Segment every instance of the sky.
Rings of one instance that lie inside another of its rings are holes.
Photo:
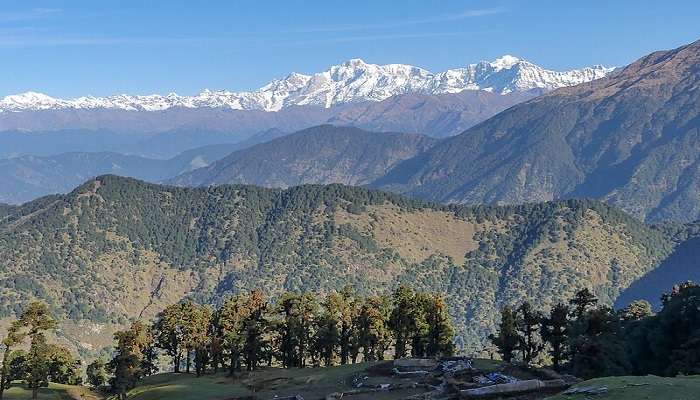
[[[258,1],[133,1],[87,0],[59,1],[3,0],[0,4],[0,96],[33,90],[58,97],[93,95],[171,93],[193,95],[204,89],[254,90],[275,78],[282,78],[291,72],[312,73],[355,57],[376,64],[403,63],[419,66],[435,72],[512,54],[551,69],[562,70],[597,64],[620,67],[652,51],[673,48],[700,39],[700,0],[651,1],[510,1],[408,0],[300,1],[294,0]]]

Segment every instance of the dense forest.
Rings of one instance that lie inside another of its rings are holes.
[[[661,297],[662,309],[655,315],[648,301],[635,301],[624,308],[616,311],[608,306],[599,304],[597,298],[587,289],[581,290],[566,303],[559,303],[547,314],[535,309],[527,300],[516,307],[510,306],[503,307],[498,331],[490,337],[504,361],[510,362],[518,360],[528,364],[533,362],[544,363],[550,362],[554,369],[568,372],[585,379],[604,376],[641,375],[673,376],[682,375],[698,375],[700,371],[700,285],[687,282],[676,286]]]
[[[526,299],[545,311],[583,287],[591,288],[602,304],[612,304],[623,290],[662,263],[688,235],[683,225],[652,227],[594,200],[572,200],[504,207],[434,205],[374,190],[340,185],[310,185],[281,190],[238,185],[191,189],[156,185],[114,176],[102,176],[86,183],[67,195],[51,196],[17,207],[3,208],[0,230],[0,317],[19,315],[27,301],[42,300],[61,320],[64,344],[88,356],[109,345],[111,334],[135,318],[150,318],[168,305],[187,297],[199,303],[220,306],[227,297],[259,288],[276,300],[286,291],[326,293],[349,286],[362,295],[390,294],[400,283],[409,283],[418,290],[443,294],[456,326],[456,347],[483,354],[489,352],[487,338],[498,322],[498,311],[503,305]],[[87,334],[89,324],[98,324],[101,334]]]

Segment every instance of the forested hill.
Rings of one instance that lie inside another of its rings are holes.
[[[384,292],[403,281],[417,288],[445,293],[459,332],[459,344],[480,350],[485,336],[492,331],[501,304],[529,299],[544,307],[568,298],[581,287],[589,287],[605,302],[612,303],[621,290],[652,269],[672,251],[673,243],[664,232],[651,228],[621,212],[594,201],[576,200],[507,207],[437,206],[374,190],[338,185],[296,187],[285,190],[243,186],[192,188],[167,187],[114,176],[101,176],[65,195],[46,197],[15,208],[0,208],[7,216],[0,219],[0,312],[4,317],[17,311],[28,298],[41,298],[72,322],[66,323],[61,333],[83,352],[96,351],[111,340],[111,330],[133,317],[151,317],[166,305],[188,296],[203,302],[215,302],[232,293],[260,287],[273,296],[283,290],[312,290],[322,292],[352,284],[362,293]]]
[[[270,187],[288,187],[297,185],[317,183],[321,184],[340,183],[355,185],[366,184],[384,175],[388,170],[399,162],[412,157],[434,145],[438,140],[423,135],[385,132],[371,132],[356,128],[327,125],[321,125],[310,128],[235,152],[209,166],[191,171],[172,179],[171,183],[189,186],[202,186],[218,184],[252,184]]]

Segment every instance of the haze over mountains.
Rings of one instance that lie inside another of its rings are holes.
[[[192,168],[143,170],[142,165],[162,165],[134,161],[134,168],[124,165],[114,169],[94,168],[77,175],[81,178],[114,172],[154,181],[168,180],[173,183],[196,186],[229,183],[250,183],[273,187],[286,187],[304,183],[331,183],[364,184],[438,202],[476,204],[514,204],[574,197],[597,198],[616,206],[641,219],[652,221],[671,220],[687,222],[700,218],[700,189],[698,134],[698,83],[699,46],[697,42],[672,51],[654,53],[604,78],[569,88],[562,88],[515,106],[460,134],[438,142],[423,139],[420,144],[396,134],[388,135],[329,126],[299,132],[291,139],[274,139],[279,133],[267,136],[272,142],[250,148],[239,144],[238,150],[216,164],[208,165],[224,156],[223,151],[201,163],[204,169],[187,173]],[[351,121],[348,125],[379,124],[390,127],[395,124],[412,124],[421,111],[434,110],[424,121],[439,121],[464,104],[464,93],[481,96],[504,96],[482,91],[465,91],[441,96],[409,95],[395,96],[382,102],[348,106],[336,118],[336,122]],[[185,130],[181,135],[170,132],[149,137],[144,148],[154,149],[161,140],[163,149],[184,150],[191,136]],[[413,112],[401,111],[418,104],[431,105]],[[445,96],[451,96],[447,110],[441,108]],[[10,194],[1,197],[4,201],[17,202]],[[218,134],[201,135],[215,141]],[[24,159],[18,159],[4,164],[15,165]],[[180,171],[188,174],[170,180]],[[63,185],[63,192],[72,186]]]
[[[375,182],[375,186],[435,201],[466,204],[532,202],[571,197],[589,197],[601,199],[642,219],[653,221],[665,220],[692,221],[700,218],[700,59],[700,41],[673,50],[655,52],[604,78],[572,87],[557,90],[511,108],[457,136],[444,140],[428,151],[399,165],[385,177]]]
[[[670,220],[688,222],[700,219],[700,101],[698,87],[700,80],[700,41],[674,50],[654,53],[602,79],[572,87],[560,89],[515,106],[460,134],[440,141],[429,149],[399,163],[384,176],[376,179],[371,186],[443,203],[490,204],[516,204],[566,198],[598,198],[643,220],[654,221]],[[307,169],[292,167],[312,163],[333,151],[333,140],[321,145],[320,137],[299,132],[294,140],[318,151],[306,153],[280,138],[263,146],[240,151],[205,169],[195,171],[172,181],[195,186],[228,183],[253,183],[267,186],[282,187],[300,183],[359,183],[347,180],[348,173],[331,180],[323,172],[309,173]],[[263,160],[285,170],[283,180],[278,171],[260,167],[252,160]],[[367,149],[374,147],[371,140],[364,143]],[[340,132],[328,126],[327,132]]]
[[[420,133],[436,137],[445,137],[457,134],[505,109],[550,89],[599,77],[609,72],[610,68],[594,67],[564,72],[551,71],[511,56],[505,56],[491,63],[485,62],[436,74],[417,67],[395,64],[383,66],[352,60],[311,76],[292,74],[284,80],[276,80],[257,91],[243,93],[207,92],[195,97],[169,96],[115,96],[107,98],[86,97],[69,100],[56,99],[37,93],[7,96],[0,103],[0,160],[0,182],[6,183],[0,190],[0,201],[19,203],[44,195],[69,191],[87,178],[107,173],[114,173],[157,182],[171,178],[193,168],[180,161],[181,154],[203,148],[213,150],[193,165],[205,166],[225,155],[220,149],[232,151],[275,138],[281,134],[328,123],[340,126],[353,126],[372,131]]]
[[[548,70],[513,56],[507,55],[490,62],[483,62],[434,74],[422,68],[403,64],[378,65],[365,63],[362,59],[353,59],[331,67],[325,71],[311,75],[292,73],[283,79],[277,79],[253,92],[205,91],[195,96],[180,96],[176,94],[139,96],[125,95],[106,97],[85,96],[74,99],[57,99],[41,93],[31,92],[7,96],[0,100],[0,112],[36,111],[43,110],[80,110],[109,109],[133,111],[160,111],[172,108],[220,108],[238,110],[276,111],[293,106],[316,106],[328,108],[336,105],[369,101],[380,101],[399,94],[434,94],[457,93],[467,90],[481,90],[503,94],[528,91],[537,89],[548,90],[585,82],[605,76],[612,68],[597,66],[562,72]]]
[[[281,137],[272,141],[234,152],[209,166],[185,173],[167,182],[185,186],[200,186],[235,183],[283,188],[310,183],[322,184],[337,183],[352,185],[365,185],[384,175],[388,170],[399,162],[412,157],[430,148],[437,140],[421,135],[414,134],[369,132],[357,128],[323,125]]]
[[[275,80],[255,92],[205,91],[193,98],[174,94],[141,96],[123,95],[101,98],[88,96],[75,99],[59,99],[33,92],[7,96],[0,100],[0,131],[37,132],[75,130],[95,132],[101,134],[124,133],[150,135],[171,131],[192,130],[195,141],[197,132],[222,133],[222,141],[231,142],[244,139],[258,132],[274,128],[289,132],[337,120],[344,123],[358,122],[358,127],[373,130],[406,131],[399,128],[413,128],[412,132],[442,137],[457,133],[520,101],[551,89],[599,78],[610,72],[611,68],[598,66],[563,72],[551,71],[511,56],[505,56],[490,63],[484,62],[435,74],[417,67],[399,64],[381,66],[354,59],[313,75],[291,74],[285,79]],[[424,115],[425,121],[420,117],[410,125],[393,123],[389,120],[378,120],[379,113],[400,114],[408,111],[406,107],[422,109],[416,116]],[[402,95],[419,96],[417,101],[390,101],[372,110],[373,104]],[[451,110],[446,123],[440,123],[439,111],[444,108]],[[462,96],[446,96],[436,103],[420,100],[433,96],[463,94]],[[124,152],[117,148],[99,150]],[[135,141],[134,137],[122,140]],[[83,151],[75,148],[66,151]],[[455,122],[455,112],[460,116]],[[20,154],[32,154],[22,150]],[[484,92],[495,96],[478,94]]]

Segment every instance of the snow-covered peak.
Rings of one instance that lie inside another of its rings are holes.
[[[357,68],[361,68],[368,65],[365,61],[359,58],[354,58],[356,59],[351,59],[346,61],[341,64],[344,67]]]
[[[394,64],[380,65],[368,63],[361,59],[351,59],[329,68],[325,71],[309,75],[294,72],[282,79],[275,79],[258,90],[247,92],[214,91],[207,89],[194,96],[181,96],[175,93],[164,95],[130,95],[124,94],[105,97],[86,96],[72,99],[57,99],[41,93],[31,92],[7,96],[0,100],[0,112],[11,112],[71,109],[112,109],[132,111],[158,111],[175,107],[198,108],[226,108],[240,110],[253,110],[276,111],[295,105],[309,105],[329,107],[339,104],[368,101],[380,101],[395,95],[408,93],[427,94],[457,93],[466,90],[484,90],[502,94],[540,89],[547,90],[574,85],[603,77],[614,69],[598,65],[581,69],[561,72],[548,70],[511,55],[505,55],[490,62],[482,62],[438,73],[433,73],[422,68],[404,64]]]
[[[489,63],[492,67],[496,70],[508,69],[524,60],[521,60],[520,58],[510,55],[505,55]]]
[[[0,102],[0,107],[4,108],[14,108],[18,110],[31,109],[49,109],[56,106],[60,101],[44,94],[30,91],[19,94],[10,95],[3,98]]]

